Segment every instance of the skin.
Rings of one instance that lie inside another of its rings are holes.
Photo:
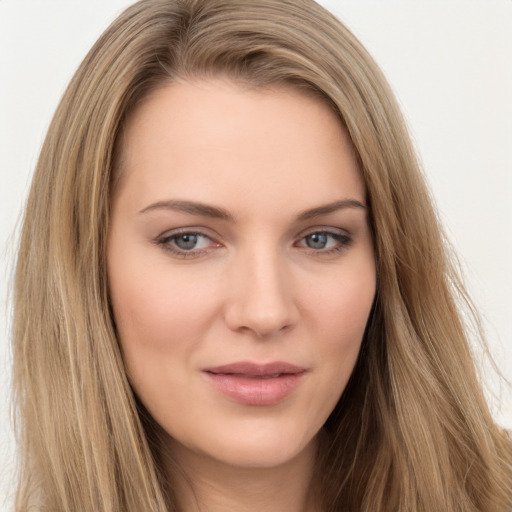
[[[164,450],[190,478],[191,485],[175,475],[180,503],[186,511],[314,510],[311,485],[318,432],[336,404],[353,369],[376,290],[375,263],[364,188],[349,139],[335,114],[322,101],[293,88],[249,89],[225,80],[173,83],[154,92],[133,112],[124,132],[121,150],[121,182],[114,195],[107,253],[110,293],[126,369],[135,393],[168,436]],[[296,389],[273,405],[250,405],[234,401],[213,386],[203,369],[239,361],[266,362],[285,361],[305,370]],[[197,203],[218,209],[197,208]]]

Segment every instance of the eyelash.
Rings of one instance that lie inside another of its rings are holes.
[[[323,235],[332,238],[336,243],[334,247],[327,249],[316,249],[302,246],[314,255],[325,256],[333,255],[347,249],[352,244],[353,240],[351,236],[346,232],[342,232],[317,229],[304,234],[299,240],[299,242],[305,241],[309,237],[313,235]]]
[[[336,254],[348,248],[353,242],[352,236],[345,232],[340,232],[320,229],[316,229],[301,236],[294,244],[295,247],[301,247],[305,250],[314,255],[321,256],[327,256]],[[202,256],[211,250],[211,248],[185,250],[176,247],[172,242],[181,237],[186,236],[192,236],[209,239],[215,245],[218,247],[222,244],[216,242],[209,236],[199,231],[183,229],[183,230],[163,235],[155,240],[156,244],[176,256],[182,258],[194,258]],[[312,235],[323,235],[334,239],[336,243],[334,247],[327,249],[315,249],[310,247],[297,245],[298,242],[302,242]]]
[[[212,243],[213,241],[211,237],[201,232],[192,230],[183,229],[172,233],[173,234],[166,234],[156,240],[157,245],[161,246],[165,250],[180,258],[190,258],[199,257],[208,252],[211,248],[184,250],[179,248],[172,244],[178,237],[182,237],[186,235],[199,237],[209,239]],[[215,246],[220,246],[220,244],[214,242]]]

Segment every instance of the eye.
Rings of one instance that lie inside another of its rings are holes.
[[[195,249],[200,249],[205,248],[208,244],[208,237],[195,233],[182,233],[184,234],[173,235],[169,241],[175,244],[179,249],[187,251]]]
[[[296,246],[311,249],[316,252],[324,253],[329,253],[339,251],[348,246],[352,241],[351,236],[346,233],[329,231],[316,231],[308,234],[302,238],[297,242]]]
[[[220,245],[213,241],[210,237],[203,233],[190,231],[182,231],[177,233],[166,234],[158,239],[156,242],[166,250],[178,256],[184,257],[199,256],[209,249]]]

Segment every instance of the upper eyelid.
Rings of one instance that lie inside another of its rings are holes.
[[[212,237],[208,235],[201,232],[193,231],[184,231],[182,232],[174,232],[167,235],[164,234],[160,239],[163,240],[171,239],[186,235],[190,235],[200,237],[208,238],[208,239],[213,241]]]
[[[348,236],[352,236],[351,231],[344,228],[331,226],[314,226],[304,230],[299,233],[296,238],[299,239],[314,233],[340,234],[346,235]]]
[[[203,226],[183,226],[166,230],[155,237],[155,241],[159,242],[182,234],[190,234],[204,236],[208,238],[215,243],[220,243],[220,240],[225,240],[231,237],[222,236],[210,229]],[[344,228],[334,226],[316,225],[302,230],[294,236],[292,236],[293,243],[301,239],[314,233],[324,233],[336,235],[345,235],[349,237],[353,237],[352,232]]]
[[[166,238],[181,234],[193,234],[205,236],[213,238],[220,235],[212,234],[210,229],[202,227],[185,226],[166,230],[157,236],[157,238]],[[295,238],[300,238],[308,235],[312,233],[317,233],[317,232],[337,234],[341,232],[346,234],[350,234],[348,229],[330,226],[315,226],[313,227],[307,228],[298,233]]]
[[[158,240],[165,239],[184,234],[190,234],[204,236],[209,238],[213,240],[216,236],[211,230],[202,227],[187,226],[183,227],[169,229],[164,231],[155,238]],[[219,237],[217,234],[217,239]]]

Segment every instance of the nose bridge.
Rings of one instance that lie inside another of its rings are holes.
[[[286,262],[286,258],[274,243],[257,243],[238,253],[231,278],[232,289],[226,315],[227,324],[234,330],[253,331],[259,338],[280,332],[289,327],[295,322],[297,312],[293,299],[290,284],[290,270]]]

